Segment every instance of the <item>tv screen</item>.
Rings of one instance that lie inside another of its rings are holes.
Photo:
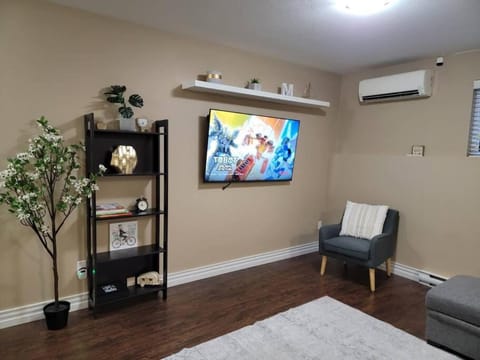
[[[260,181],[288,181],[292,179],[296,152],[296,148],[299,131],[299,124],[298,120],[211,109],[209,113],[209,119],[207,149],[204,177],[205,182],[237,182]]]

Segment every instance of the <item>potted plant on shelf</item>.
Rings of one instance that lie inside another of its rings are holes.
[[[249,82],[248,84],[248,88],[254,90],[260,91],[261,89],[261,84],[260,79],[256,78],[252,78]]]
[[[43,308],[48,329],[54,330],[64,328],[67,324],[70,305],[67,301],[59,301],[59,289],[58,258],[57,246],[58,234],[67,219],[84,199],[91,196],[94,191],[98,190],[95,179],[107,169],[101,165],[98,172],[87,178],[78,175],[79,164],[78,153],[84,150],[83,145],[79,144],[65,145],[63,138],[58,130],[51,126],[45,118],[41,117],[37,122],[43,133],[29,140],[28,150],[17,154],[14,158],[9,158],[6,170],[0,172],[0,204],[8,205],[8,210],[16,216],[22,225],[30,227],[33,231],[45,250],[51,258],[54,284],[54,302],[48,304]]]
[[[120,124],[120,129],[125,130],[135,130],[135,124],[133,120],[134,113],[132,107],[128,106],[124,96],[124,94],[127,88],[123,85],[111,85],[108,91],[103,94],[107,96],[106,100],[111,103],[119,104],[121,105],[118,109],[120,116],[119,122]],[[136,94],[132,94],[128,99],[128,104],[135,107],[141,108],[144,104],[143,99],[140,95]]]

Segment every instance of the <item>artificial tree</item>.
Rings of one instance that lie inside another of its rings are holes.
[[[42,117],[36,121],[43,133],[29,140],[28,150],[8,159],[8,164],[6,170],[0,172],[0,204],[7,204],[9,212],[13,213],[19,220],[21,224],[31,228],[48,254],[51,258],[54,282],[54,307],[59,309],[59,290],[57,239],[58,234],[68,218],[80,203],[98,189],[95,179],[107,169],[101,165],[98,172],[87,178],[77,175],[80,167],[78,153],[85,150],[82,144],[76,144],[66,145],[59,131],[50,125],[47,119]]]

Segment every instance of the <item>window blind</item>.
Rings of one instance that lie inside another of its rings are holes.
[[[476,80],[474,83],[472,110],[472,115],[471,120],[469,141],[468,152],[468,156],[480,156],[480,80]]]

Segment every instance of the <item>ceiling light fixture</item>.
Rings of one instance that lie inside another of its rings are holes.
[[[387,6],[387,5],[391,4],[394,0],[337,0],[338,7],[342,10],[348,11],[350,13],[361,15],[367,15],[375,13],[384,10]]]

